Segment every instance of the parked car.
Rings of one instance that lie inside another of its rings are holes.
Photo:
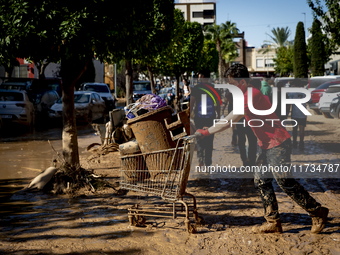
[[[330,115],[335,118],[340,119],[340,96],[339,96],[335,98],[331,101],[330,110]]]
[[[74,93],[75,108],[76,116],[77,120],[83,120],[90,123],[94,120],[97,120],[105,117],[106,113],[105,112],[106,107],[105,102],[97,92],[78,91]],[[59,98],[49,111],[49,117],[52,119],[61,119],[63,111],[62,98]]]
[[[35,111],[35,115],[38,121],[43,121],[47,116],[48,118],[48,112],[49,110],[55,103],[60,97],[56,90],[41,90],[39,91],[31,91],[29,97],[30,101],[33,103]]]
[[[143,96],[147,94],[152,94],[151,87],[151,82],[149,81],[133,81],[133,100],[136,101],[142,97]]]
[[[321,112],[319,110],[318,104],[321,97],[328,88],[329,87],[333,85],[340,84],[340,80],[335,80],[333,81],[327,82],[322,84],[316,88],[316,89],[311,92],[311,101],[309,104],[309,108],[313,110],[316,114],[321,114]]]
[[[0,89],[0,116],[4,123],[18,123],[26,126],[33,130],[34,124],[34,105],[30,102],[26,91],[14,90],[8,90]]]
[[[173,101],[175,98],[175,89],[172,87],[165,87],[161,89],[160,88],[158,95],[159,96],[164,99],[165,99],[167,103],[169,106],[173,106]]]
[[[277,87],[277,83],[279,82],[283,82],[281,83],[285,84],[285,87],[290,87],[290,83],[296,78],[294,77],[278,77],[274,79],[274,86]]]
[[[314,90],[319,86],[327,82],[333,81],[337,79],[340,79],[340,76],[330,75],[328,76],[315,76],[310,78],[308,84],[307,86],[306,84],[306,89],[310,90]]]
[[[29,90],[32,83],[30,82],[32,81],[27,80],[19,81],[21,80],[15,81],[17,80],[9,80],[11,81],[7,81],[3,82],[0,86],[0,89],[13,90],[24,90],[28,91]]]
[[[331,118],[330,111],[330,106],[332,102],[333,99],[339,96],[340,96],[340,84],[338,85],[333,85],[329,87],[328,88],[323,95],[322,95],[318,104],[319,109],[326,118]]]
[[[116,99],[111,93],[109,88],[107,84],[103,83],[84,83],[80,85],[80,90],[86,91],[90,91],[97,92],[105,102],[106,108],[106,112],[108,112],[116,108]]]

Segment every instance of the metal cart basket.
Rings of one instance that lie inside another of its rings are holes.
[[[176,148],[125,156],[121,156],[121,177],[120,184],[121,188],[154,195],[160,197],[167,202],[173,205],[168,205],[148,207],[136,205],[128,209],[128,214],[130,225],[138,226],[145,223],[145,216],[175,218],[179,216],[185,218],[185,222],[188,232],[192,233],[196,232],[195,228],[190,223],[189,215],[193,215],[196,223],[199,223],[203,220],[198,216],[195,197],[185,191],[190,171],[190,139],[193,137],[184,137],[177,141]],[[190,204],[184,201],[184,196],[192,198],[193,202]]]

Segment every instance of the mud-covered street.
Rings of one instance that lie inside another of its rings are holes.
[[[197,199],[199,215],[204,218],[204,224],[196,226],[198,234],[188,234],[182,218],[175,219],[147,217],[145,227],[130,227],[126,210],[134,204],[153,205],[161,203],[159,197],[130,191],[125,194],[119,194],[111,187],[94,193],[84,190],[72,197],[65,195],[59,196],[40,193],[12,193],[21,189],[41,171],[50,166],[54,153],[47,139],[57,151],[61,152],[61,129],[51,129],[33,134],[22,134],[15,137],[2,137],[0,144],[0,172],[1,208],[0,254],[230,254],[340,254],[340,170],[326,173],[319,171],[312,172],[308,175],[297,175],[299,181],[319,203],[329,208],[329,221],[321,234],[310,234],[311,218],[275,184],[276,191],[284,234],[252,234],[251,227],[264,221],[262,203],[255,190],[252,178],[243,178],[233,173],[199,173],[192,170],[187,187],[187,192],[192,193]],[[321,164],[335,165],[340,163],[340,132],[338,119],[327,119],[322,116],[308,116],[304,151],[293,149],[292,164],[306,168],[306,164],[323,165]],[[118,187],[120,163],[119,153],[115,152],[87,161],[91,154],[85,150],[86,146],[100,140],[89,126],[81,128],[78,134],[80,151],[83,166],[94,169],[96,174],[103,175],[113,186]],[[237,148],[231,145],[231,131],[227,130],[215,136],[213,160],[221,165],[231,165],[239,168],[242,162]],[[196,152],[193,159],[193,165],[197,164]]]

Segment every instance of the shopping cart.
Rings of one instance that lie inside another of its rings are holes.
[[[189,233],[195,233],[196,229],[190,222],[189,216],[193,216],[197,225],[202,222],[202,218],[198,216],[196,201],[195,197],[191,194],[185,192],[190,170],[190,144],[194,136],[187,136],[178,140],[176,148],[169,149],[146,153],[124,156],[121,157],[121,178],[120,185],[123,189],[150,194],[161,197],[167,204],[161,206],[157,205],[146,207],[137,204],[128,209],[128,213],[129,221],[131,226],[139,226],[145,223],[145,216],[172,218],[184,217],[186,227]],[[185,196],[191,198],[193,202],[189,204],[183,200]]]

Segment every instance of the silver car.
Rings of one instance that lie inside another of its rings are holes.
[[[6,90],[0,89],[0,116],[3,122],[6,123],[12,122],[13,123],[17,123],[28,126],[32,130],[34,126],[34,108],[33,104],[29,100],[26,91],[12,90]]]
[[[105,108],[106,110],[105,102],[100,96],[97,92],[76,91],[78,92],[74,92],[75,110],[77,120],[83,120],[90,123],[94,120],[97,120],[105,117]],[[63,110],[62,101],[61,97],[51,108],[49,111],[49,117],[52,119],[61,119]]]

